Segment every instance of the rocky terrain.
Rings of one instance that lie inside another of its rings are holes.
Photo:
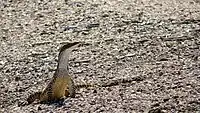
[[[200,112],[200,0],[1,0],[0,3],[0,92],[0,112],[11,112],[15,113],[32,112],[46,113],[63,112],[82,112],[86,113],[91,112],[122,113],[141,113],[145,112],[158,113],[181,112],[196,113]],[[74,50],[70,57],[70,73],[76,84],[89,83],[98,83],[111,82],[117,80],[129,80],[129,83],[122,83],[115,86],[83,89],[78,90],[75,98],[66,98],[63,103],[41,104],[32,104],[25,107],[23,104],[28,96],[34,92],[41,91],[48,83],[56,69],[58,52],[59,48],[67,42],[74,42],[80,41],[85,43]]]

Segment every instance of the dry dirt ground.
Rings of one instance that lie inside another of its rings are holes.
[[[1,9],[0,14],[0,106],[0,112],[39,112],[43,113],[62,112],[98,112],[115,113],[162,112],[166,113],[171,112],[189,112],[200,113],[200,0],[97,0],[1,0],[0,5]],[[78,90],[75,98],[66,98],[63,103],[43,104],[39,104],[22,106],[28,96],[34,92],[42,90],[46,85],[52,76],[56,68],[57,62],[58,50],[65,42],[81,41],[85,43],[73,51],[70,57],[70,72],[76,83],[101,83],[122,79],[131,79],[130,83],[122,83],[115,86],[100,88],[91,88]]]

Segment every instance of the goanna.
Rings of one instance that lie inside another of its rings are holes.
[[[77,46],[79,43],[80,42],[75,42],[73,43],[69,43],[61,47],[58,58],[58,63],[57,68],[52,79],[44,90],[40,92],[36,92],[36,93],[30,95],[27,100],[28,104],[30,104],[37,100],[40,102],[45,102],[58,100],[68,96],[73,97],[75,97],[75,86],[73,81],[70,75],[69,76],[68,65],[69,55],[73,48]]]
[[[101,87],[109,87],[114,86],[125,83],[130,83],[133,81],[142,81],[144,78],[140,76],[137,76],[132,78],[124,79],[120,79],[109,81],[105,83],[95,84],[91,84],[75,85],[68,71],[68,63],[69,55],[73,48],[77,46],[79,43],[80,42],[75,42],[73,43],[69,43],[61,48],[60,51],[58,58],[58,65],[55,73],[52,79],[45,89],[44,90],[30,95],[27,100],[29,105],[30,104],[32,103],[36,100],[39,100],[39,102],[44,102],[53,101],[61,99],[65,97],[75,97],[76,90],[81,88],[96,87],[94,88]]]

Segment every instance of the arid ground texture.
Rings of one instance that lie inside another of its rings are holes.
[[[160,113],[177,113],[181,112],[186,113],[200,113],[200,0],[1,0],[0,3],[0,102],[0,112],[7,113],[30,113],[56,113],[95,113],[103,112],[106,113]],[[49,104],[38,104],[24,105],[29,95],[35,92],[43,90],[51,79],[56,68],[58,59],[59,48],[67,42],[78,42],[85,42],[71,52],[69,63],[69,71],[76,84],[106,83],[118,80],[127,80],[130,82],[107,87],[88,88],[77,90],[76,98],[66,98],[62,103],[60,102]]]

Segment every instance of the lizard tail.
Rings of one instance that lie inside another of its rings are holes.
[[[78,85],[75,85],[75,89],[87,88],[92,87],[96,87],[96,85],[92,84],[82,84]]]

